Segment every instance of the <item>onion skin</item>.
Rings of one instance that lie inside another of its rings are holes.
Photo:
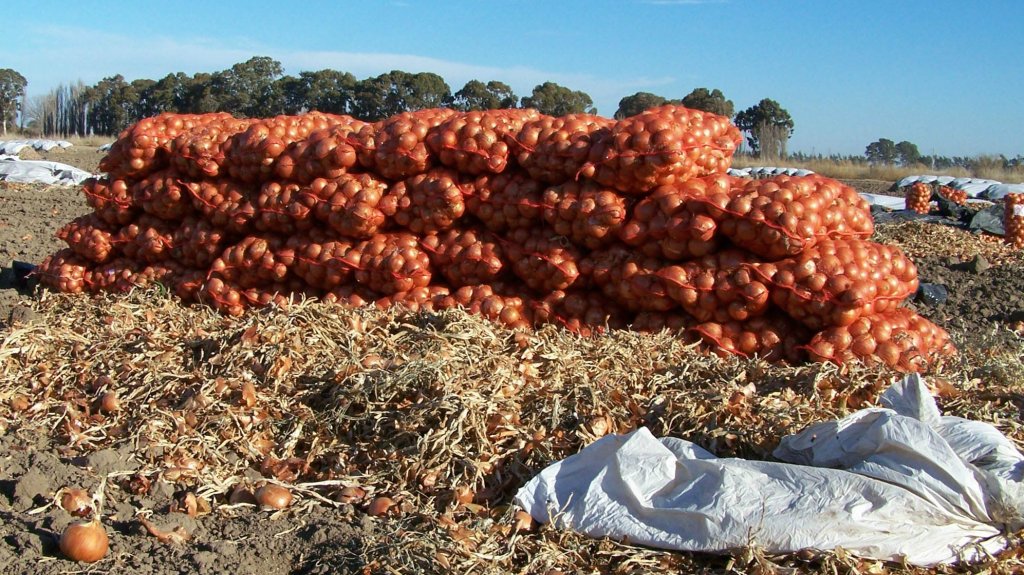
[[[60,538],[59,547],[62,553],[70,559],[82,562],[93,563],[103,558],[107,553],[109,546],[109,540],[104,528],[97,519],[87,523],[74,523],[65,528]]]
[[[74,488],[64,490],[61,500],[61,507],[70,514],[76,517],[84,517],[88,515],[92,512],[92,499],[85,490]]]

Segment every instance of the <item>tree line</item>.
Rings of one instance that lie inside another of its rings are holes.
[[[442,77],[432,73],[413,73],[397,70],[361,80],[346,72],[329,69],[300,72],[297,76],[285,75],[281,63],[269,57],[257,56],[219,72],[188,75],[178,71],[158,80],[138,79],[128,82],[121,74],[105,78],[91,86],[80,82],[59,86],[45,95],[25,99],[26,79],[14,70],[0,70],[0,111],[5,127],[20,117],[21,130],[41,135],[63,137],[74,135],[115,135],[142,118],[166,112],[185,113],[228,112],[239,117],[267,117],[316,110],[327,113],[344,114],[372,122],[406,111],[443,106],[464,111],[521,107],[537,109],[544,114],[559,116],[574,113],[598,113],[589,94],[548,81],[536,86],[529,95],[520,97],[505,82],[471,80],[454,93]],[[643,91],[623,98],[613,117],[621,119],[662,104],[675,103],[727,116],[746,134],[751,153],[768,158],[785,157],[787,143],[795,126],[787,110],[769,98],[736,114],[732,103],[719,89],[697,88],[681,99],[670,99]]]

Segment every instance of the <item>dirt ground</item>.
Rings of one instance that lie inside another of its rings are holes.
[[[246,506],[198,516],[169,512],[182,498],[168,483],[154,483],[153,489],[141,494],[132,493],[130,477],[142,466],[137,453],[104,449],[84,458],[69,458],[48,437],[22,433],[14,427],[0,430],[0,564],[8,575],[47,575],[61,573],[130,573],[164,575],[176,573],[300,574],[366,572],[399,573],[373,564],[371,557],[383,554],[373,546],[394,545],[399,550],[404,537],[403,523],[373,518],[347,504],[335,508],[317,505],[311,500],[286,512],[271,513]],[[971,346],[980,335],[995,332],[1011,337],[1002,326],[1024,320],[1024,269],[1019,259],[1011,263],[994,262],[991,268],[969,264],[975,254],[928,254],[916,256],[921,282],[943,284],[948,291],[948,299],[941,303],[913,302],[918,312],[948,329],[959,347]],[[31,322],[34,314],[27,304],[32,295],[18,284],[13,262],[36,263],[63,246],[53,235],[63,224],[90,210],[77,188],[0,184],[0,325],[0,335]],[[57,536],[70,520],[66,513],[54,513],[54,496],[62,488],[73,485],[96,486],[99,478],[116,471],[128,479],[106,485],[104,515],[111,551],[105,560],[91,567],[66,561],[57,549]],[[137,518],[138,510],[154,510],[153,523],[167,533],[179,527],[190,535],[190,542],[169,545],[148,534]],[[85,148],[72,153],[56,152],[50,158],[94,171],[101,154]],[[863,192],[886,193],[892,182],[848,181]],[[440,564],[423,567],[423,572],[449,572]],[[720,572],[738,572],[723,565]],[[252,481],[260,475],[251,469]]]

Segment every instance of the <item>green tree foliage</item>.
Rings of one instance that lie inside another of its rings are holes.
[[[663,105],[669,102],[666,98],[649,92],[638,92],[620,99],[618,108],[614,115],[614,118],[620,120],[640,113],[648,109]]]
[[[0,119],[3,125],[3,133],[6,137],[8,121],[12,123],[16,120],[17,113],[21,110],[21,102],[24,95],[27,84],[27,80],[18,72],[9,68],[0,69]]]
[[[892,140],[885,138],[880,139],[868,145],[865,151],[865,155],[869,162],[876,164],[894,164],[898,156],[898,151],[896,145]]]
[[[597,114],[597,111],[590,96],[582,91],[574,91],[553,82],[546,82],[533,88],[531,96],[526,96],[522,98],[521,104],[523,108],[536,108],[540,113],[556,116],[577,113]]]
[[[283,107],[280,97],[275,88],[275,81],[283,75],[283,69],[281,63],[269,57],[257,56],[245,62],[233,65],[230,69],[213,74],[211,90],[217,99],[221,110],[246,117],[263,117],[272,116],[280,112]]]
[[[495,81],[490,81],[485,84],[477,80],[471,80],[465,84],[463,88],[454,94],[452,107],[461,111],[476,111],[483,110],[515,108],[519,100],[512,88],[503,82]]]
[[[138,79],[131,82],[131,85],[138,97],[135,106],[136,109],[135,114],[138,118],[153,116],[166,111],[161,107],[160,102],[153,97],[154,90],[157,82],[149,79]]]
[[[778,102],[767,98],[761,100],[758,104],[740,112],[736,116],[734,122],[740,130],[747,133],[747,140],[752,152],[762,159],[780,159],[786,157],[786,145],[794,130],[794,123],[788,111],[781,107]]]
[[[351,114],[353,107],[357,79],[350,73],[327,69],[317,71],[302,71],[298,77],[286,76],[277,81],[277,91],[282,99],[284,113],[293,114],[314,110],[326,113],[341,114]]]
[[[192,79],[183,73],[179,72],[175,74],[169,74],[157,81],[150,87],[145,96],[156,113],[171,112],[182,112],[189,109],[188,102],[189,87]]]
[[[120,75],[116,75],[102,80],[94,86],[88,89],[85,97],[89,103],[90,111],[89,119],[90,125],[96,133],[108,135],[115,135],[139,119],[138,110],[139,96],[135,88]]]
[[[215,75],[206,73],[197,73],[186,82],[185,99],[185,106],[179,110],[180,112],[201,114],[222,110],[237,115],[241,115],[238,111],[230,108],[226,105],[222,105],[215,90]]]
[[[403,112],[450,106],[452,102],[450,87],[439,75],[431,73],[410,73],[397,70],[358,82],[355,87],[355,100],[353,108],[353,115],[365,121],[377,121]]]
[[[701,87],[693,90],[681,100],[682,105],[688,108],[705,111],[731,118],[734,113],[734,106],[732,101],[725,98],[724,94],[718,89],[714,89],[710,91],[706,88]]]
[[[916,145],[908,141],[900,141],[895,147],[899,157],[900,164],[904,166],[910,166],[918,163],[921,159],[921,153]]]

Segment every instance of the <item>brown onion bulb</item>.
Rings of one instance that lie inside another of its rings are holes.
[[[278,485],[268,483],[263,485],[256,491],[255,496],[257,502],[261,508],[279,510],[287,508],[291,505],[293,498],[291,491]]]
[[[87,523],[72,523],[62,533],[59,542],[59,547],[62,553],[71,560],[92,563],[101,559],[106,555],[109,545],[109,539],[101,523],[97,519]]]

